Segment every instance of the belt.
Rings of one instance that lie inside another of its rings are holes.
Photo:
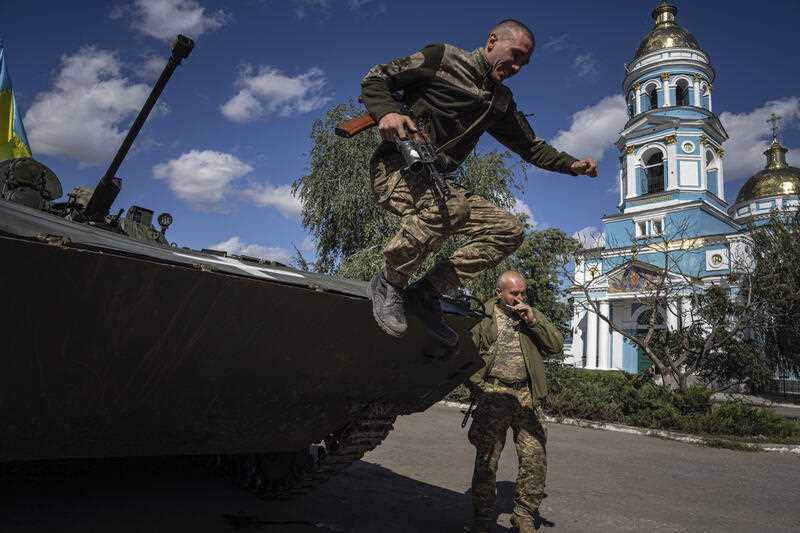
[[[493,385],[498,385],[507,387],[516,390],[521,390],[527,388],[529,384],[529,380],[513,382],[507,382],[494,377],[490,377],[485,379],[486,382]]]

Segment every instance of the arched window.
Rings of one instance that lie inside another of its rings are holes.
[[[690,106],[689,89],[689,83],[684,79],[679,79],[676,85],[676,106]]]
[[[659,107],[658,100],[658,90],[656,84],[652,84],[646,88],[646,92],[649,102],[649,109],[655,109]]]
[[[628,107],[629,117],[633,117],[635,114],[635,98],[636,98],[635,94],[632,90],[629,94],[628,103]]]
[[[664,180],[664,154],[659,150],[654,148],[649,150],[642,156],[642,160],[646,179],[646,193],[654,193],[665,191]]]

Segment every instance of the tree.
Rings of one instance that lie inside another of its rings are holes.
[[[313,124],[311,135],[313,145],[310,153],[308,173],[294,182],[293,189],[303,203],[303,224],[315,237],[317,244],[316,271],[354,279],[368,280],[383,267],[382,248],[399,227],[397,217],[380,208],[373,199],[370,186],[369,163],[372,154],[381,141],[374,128],[350,139],[343,139],[334,134],[335,124],[362,112],[352,101],[331,106],[324,117]],[[484,300],[493,294],[498,274],[507,269],[519,270],[527,278],[530,300],[556,323],[563,326],[569,320],[566,304],[560,296],[559,261],[577,248],[578,243],[556,228],[537,232],[528,227],[525,241],[517,252],[498,266],[483,273],[470,283],[468,289],[476,297]],[[490,151],[485,153],[472,152],[464,162],[456,178],[466,189],[484,197],[503,208],[511,210],[516,202],[512,190],[520,188],[516,177],[517,170],[526,177],[524,164],[510,164],[511,152]],[[456,238],[449,240],[435,257],[430,257],[419,273],[424,272],[438,257],[449,256],[463,240]]]
[[[746,343],[747,333],[760,315],[763,303],[755,300],[751,282],[754,275],[751,261],[732,259],[730,273],[712,282],[705,282],[690,272],[685,272],[686,258],[704,244],[696,239],[688,220],[674,222],[657,236],[646,239],[630,237],[630,256],[612,273],[602,276],[586,268],[586,259],[593,251],[578,250],[573,270],[564,272],[573,284],[571,290],[575,303],[595,313],[615,331],[642,350],[665,385],[686,390],[691,376],[697,376],[708,383],[715,382],[746,381],[755,385],[764,384],[764,369],[751,364],[758,354],[752,343]],[[634,303],[647,309],[640,315],[638,330],[631,333],[600,306],[601,295],[612,291],[634,294]],[[604,249],[609,250],[626,248],[609,241]],[[648,262],[638,260],[639,255],[648,255]]]
[[[767,224],[751,229],[752,240],[748,251],[755,266],[751,287],[754,299],[761,303],[762,313],[755,327],[758,339],[762,342],[769,367],[773,372],[788,373],[800,373],[800,287],[800,211],[790,212],[777,212],[772,214]]]

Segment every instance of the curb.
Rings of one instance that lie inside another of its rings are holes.
[[[790,445],[771,443],[749,443],[721,438],[699,436],[663,430],[650,429],[611,423],[599,422],[573,418],[558,418],[546,414],[545,418],[546,422],[585,428],[654,437],[695,445],[719,447],[728,443],[731,448],[746,449],[754,451],[789,453],[800,456],[800,445]],[[466,410],[470,405],[458,402],[440,401],[439,404],[452,408]]]

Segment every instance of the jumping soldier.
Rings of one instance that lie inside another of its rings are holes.
[[[371,160],[372,189],[377,202],[384,208],[400,217],[400,231],[386,244],[384,269],[372,279],[369,289],[376,321],[388,335],[399,337],[407,331],[404,300],[410,312],[418,315],[436,337],[450,346],[457,344],[458,336],[443,320],[438,297],[500,262],[518,248],[524,239],[523,226],[515,216],[449,181],[446,201],[437,197],[427,184],[413,178],[404,169],[404,161],[394,143],[409,138],[420,139],[421,132],[392,95],[402,90],[404,103],[425,127],[427,136],[444,158],[446,172],[453,172],[474,148],[483,132],[487,132],[526,161],[544,169],[572,175],[596,176],[597,163],[591,159],[580,160],[557,150],[535,135],[525,116],[518,111],[511,90],[502,83],[520,71],[530,60],[535,44],[534,34],[520,21],[506,20],[496,25],[489,34],[485,46],[469,52],[448,44],[433,44],[410,56],[374,66],[362,80],[361,99],[376,122],[383,140]],[[450,258],[439,262],[419,280],[407,288],[407,283],[430,253],[436,252],[450,235],[463,235],[468,239]]]

